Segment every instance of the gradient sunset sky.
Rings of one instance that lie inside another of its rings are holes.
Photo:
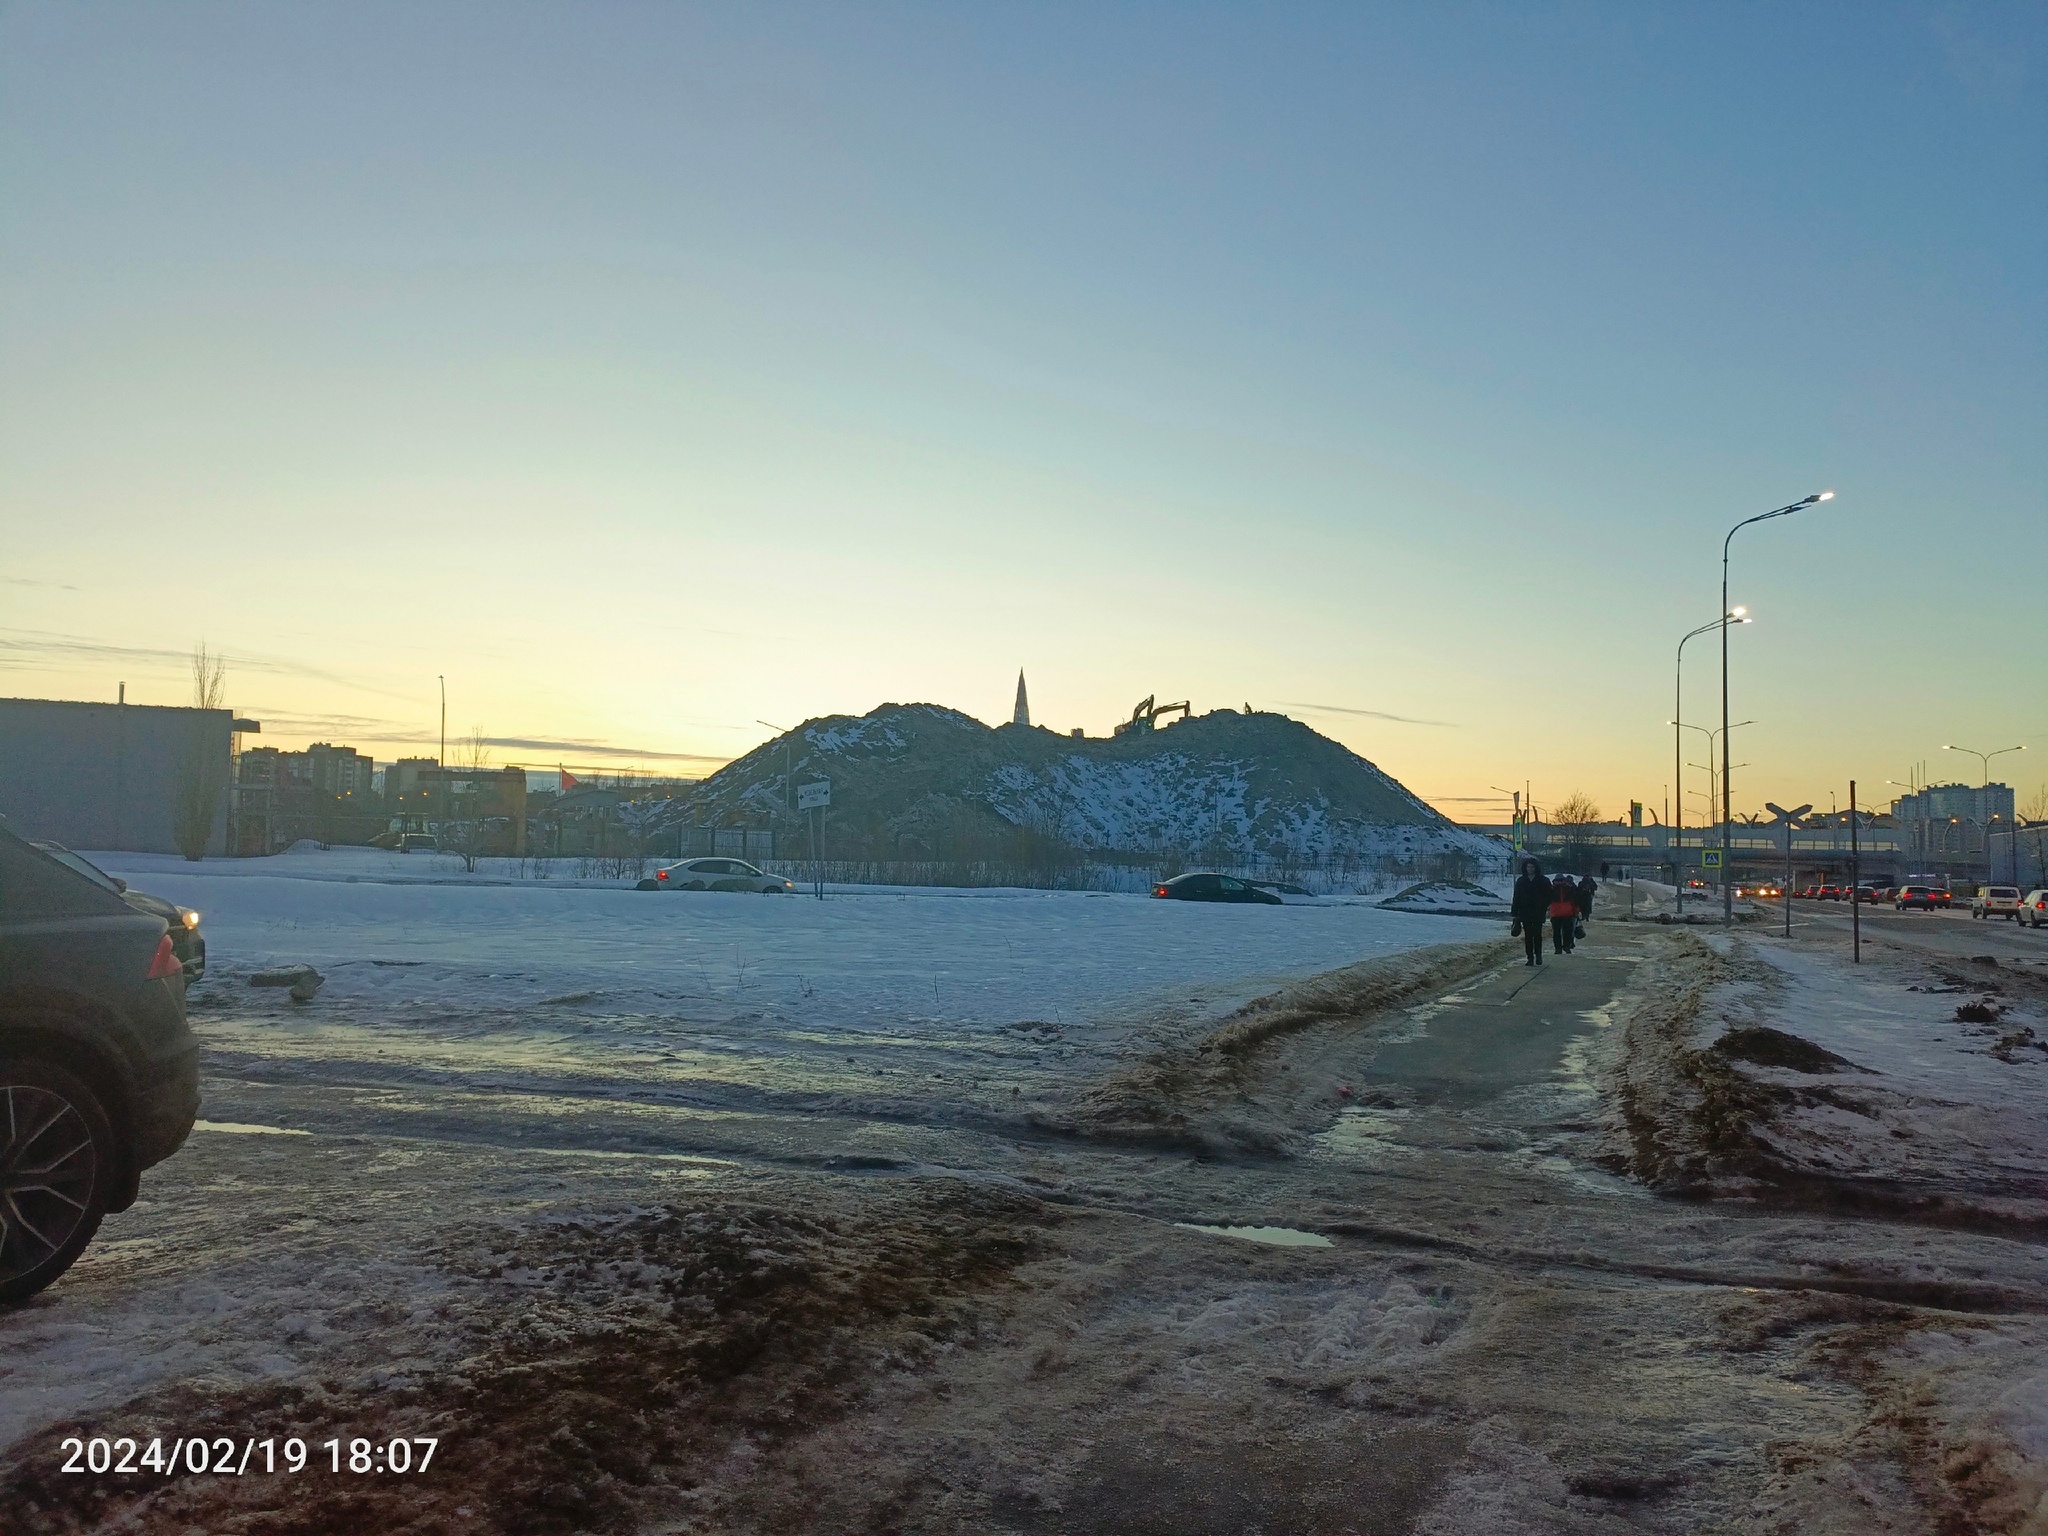
[[[346,740],[383,761],[432,748],[442,673],[452,734],[480,724],[506,762],[707,770],[799,718],[926,700],[1003,721],[1021,665],[1041,724],[1102,734],[1143,695],[1285,710],[1350,745],[1456,816],[1484,817],[1491,785],[1665,806],[1675,642],[1717,614],[1720,540],[1733,521],[1826,488],[1834,502],[1737,537],[1733,593],[1759,620],[1734,636],[1738,811],[1910,776],[1980,777],[1943,743],[2029,749],[1996,765],[2028,797],[2048,773],[2048,9],[2040,5],[885,5],[0,5],[0,695],[186,703],[196,641],[230,656],[229,698],[277,745]],[[1687,648],[1687,715],[1719,718],[1712,637]]]

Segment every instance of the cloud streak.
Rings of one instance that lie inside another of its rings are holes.
[[[191,666],[191,651],[162,648],[113,645],[55,633],[20,629],[0,629],[0,667],[26,668],[60,660],[129,661],[144,665],[167,666],[182,669]],[[390,698],[409,699],[413,696],[377,687],[358,680],[290,660],[247,653],[217,653],[232,669],[305,677]]]
[[[615,748],[610,741],[581,741],[533,735],[488,735],[482,739],[487,748],[503,748],[508,752],[552,752],[564,758],[607,758],[653,762],[706,762],[721,768],[733,760],[730,755],[705,752],[656,752],[651,748]],[[441,738],[424,731],[391,731],[384,733],[353,731],[356,739],[379,745],[404,745],[408,748],[437,748]],[[458,739],[469,741],[467,730]]]
[[[486,737],[486,745],[510,749],[572,753],[600,757],[714,764],[722,765],[733,760],[727,756],[672,752],[630,747],[619,747],[593,741]]]
[[[1295,701],[1280,701],[1283,708],[1297,708],[1317,712],[1383,720],[1392,722],[1444,728],[1458,728],[1456,723],[1408,717],[1386,712],[1361,708]]]

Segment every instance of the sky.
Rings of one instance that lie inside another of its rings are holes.
[[[443,677],[451,737],[482,729],[502,762],[704,773],[799,719],[925,700],[1005,721],[1021,666],[1039,724],[1103,734],[1142,697],[1284,710],[1356,749],[1455,817],[1498,820],[1502,787],[1669,813],[1676,644],[1718,614],[1721,541],[1734,522],[1828,488],[1835,500],[1734,537],[1730,595],[1757,619],[1731,636],[1736,810],[1984,771],[1945,745],[2028,748],[1993,765],[2025,798],[2048,777],[2048,9],[2038,4],[1406,5],[106,4],[0,4],[0,695],[188,703],[195,644],[229,657],[228,697],[276,745],[345,741],[384,760],[435,749]],[[1717,642],[1685,648],[1685,719],[1719,722]]]

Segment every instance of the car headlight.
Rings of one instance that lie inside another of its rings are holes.
[[[197,911],[187,909],[183,911],[182,917],[184,926],[189,930],[196,930],[200,924],[201,916]]]

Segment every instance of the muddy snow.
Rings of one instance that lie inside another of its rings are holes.
[[[0,1319],[0,1505],[9,1531],[1408,1532],[2037,1532],[2048,1527],[2048,1286],[2039,1209],[2048,1075],[2038,976],[1891,947],[1851,972],[1831,931],[1724,938],[1601,917],[1578,952],[1535,970],[1488,924],[1335,901],[1236,909],[1104,895],[890,891],[815,901],[441,879],[437,861],[345,854],[212,864],[109,857],[114,873],[204,911],[213,970],[191,1003],[207,1051],[204,1123],[56,1290]],[[66,1437],[436,1441],[427,1472],[258,1474],[65,1474]],[[310,1003],[247,985],[256,971],[305,961],[329,979]]]

